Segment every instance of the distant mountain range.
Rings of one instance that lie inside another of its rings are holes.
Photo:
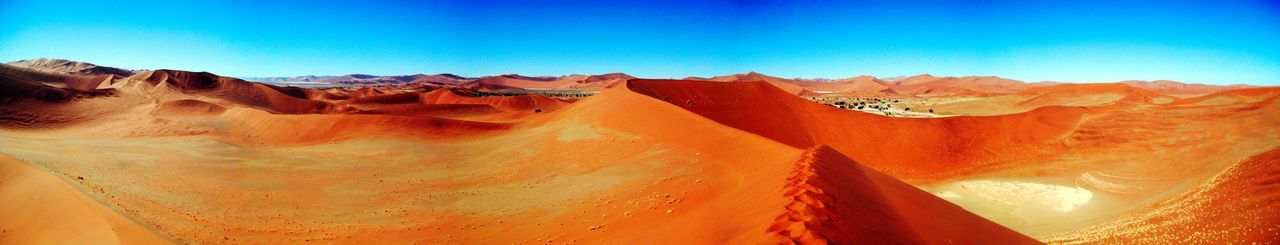
[[[55,73],[61,73],[77,75],[102,75],[106,74],[115,75],[122,77],[128,77],[142,70],[129,70],[111,67],[100,66],[90,63],[66,60],[62,59],[39,58],[37,59],[21,60],[6,63],[18,67],[22,67],[34,70]]]
[[[1042,82],[1028,83],[1021,81],[991,76],[937,77],[928,74],[886,78],[878,78],[871,76],[858,76],[849,78],[829,79],[780,78],[753,72],[742,74],[734,74],[709,78],[689,77],[684,79],[729,82],[762,81],[772,84],[790,93],[801,95],[845,94],[874,96],[976,96],[1017,92],[1032,87],[1054,85],[1060,82]],[[337,76],[320,76],[314,75],[287,77],[239,77],[243,80],[285,86],[320,87],[400,85],[420,85],[468,88],[482,90],[524,89],[529,90],[602,90],[636,77],[621,73],[613,73],[594,75],[532,76],[512,74],[478,77],[466,77],[445,73],[431,75],[423,74],[384,76],[361,74],[353,74]],[[59,59],[41,58],[11,62],[7,64],[40,71],[82,75],[99,75],[108,74],[125,77],[145,70],[132,70],[101,66],[89,63]],[[1250,85],[1214,85],[1190,83],[1163,80],[1147,81],[1130,80],[1118,82],[1131,86],[1174,95],[1190,95],[1210,93],[1230,89],[1255,87]]]

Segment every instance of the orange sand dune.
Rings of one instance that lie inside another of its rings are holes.
[[[932,179],[948,177],[983,166],[985,162],[993,162],[1002,158],[1027,157],[1053,147],[1052,141],[1066,134],[1087,110],[1079,108],[1048,107],[1025,113],[990,117],[960,117],[921,119],[888,118],[860,112],[842,110],[809,102],[788,94],[766,83],[718,83],[672,80],[633,80],[627,85],[633,90],[679,106],[726,125],[764,136],[797,147],[819,144],[826,144],[873,168],[900,178],[915,179]],[[880,143],[895,139],[912,139],[891,144]]]
[[[1262,244],[1280,243],[1280,198],[1280,194],[1275,190],[1280,189],[1280,147],[1240,161],[1216,174],[1202,185],[1174,199],[1154,205],[1148,211],[1125,217],[1119,221],[1088,228],[1087,232],[1077,233],[1051,238],[1051,242],[1090,242],[1167,241],[1179,243],[1232,243],[1242,241],[1251,241]]]
[[[792,81],[788,79],[780,78],[766,75],[754,72],[750,72],[746,74],[736,74],[724,76],[713,77],[705,80],[724,82],[764,82],[772,85],[784,91],[789,94],[801,94],[805,92],[807,88],[796,84]]]
[[[824,81],[802,80],[793,80],[790,82],[805,88],[806,92],[804,95],[830,95],[835,94],[849,96],[886,97],[902,96],[885,82],[872,76],[859,76],[854,78]]]
[[[1066,84],[1038,87],[1028,89],[1021,93],[1033,97],[1018,104],[1023,106],[1036,107],[1050,105],[1078,105],[1085,106],[1102,105],[1119,101],[1141,103],[1169,103],[1179,98],[1119,83],[1097,83],[1095,84]]]
[[[635,77],[620,73],[612,73],[602,75],[575,75],[559,77],[530,77],[511,74],[505,75],[486,77],[481,78],[475,81],[475,85],[480,89],[533,89],[556,90],[598,90],[610,87]]]
[[[1173,105],[1196,106],[1214,106],[1229,105],[1241,103],[1255,103],[1274,99],[1280,96],[1280,88],[1274,87],[1263,87],[1259,88],[1255,88],[1228,90],[1197,97],[1186,98],[1172,103]]]
[[[151,228],[140,225],[133,220],[110,209],[54,176],[8,155],[0,154],[0,207],[0,243],[7,244],[165,244],[170,242],[161,235],[154,233]]]
[[[1000,94],[1015,93],[1023,90],[1029,87],[1025,82],[1020,81],[988,76],[950,77],[936,77],[927,74],[909,77],[898,80],[893,83],[895,90],[903,93],[915,95],[944,96],[980,96],[992,94]]]
[[[445,138],[475,134],[511,128],[510,124],[480,122],[419,116],[369,115],[277,115],[258,110],[246,108],[239,108],[225,112],[225,117],[231,122],[231,127],[228,131],[233,141],[250,144],[294,145],[317,144],[371,136],[390,137],[414,137]]]
[[[1002,94],[991,94],[985,95],[979,99],[965,98],[941,104],[929,105],[935,110],[954,115],[1000,115],[1024,112],[1047,106],[1074,106],[1099,107],[1117,105],[1142,104],[1149,105],[1168,104],[1182,100],[1177,97],[1119,83],[1103,83],[1075,84],[1066,83],[1062,84],[1040,84],[1016,93]]]
[[[1034,86],[1020,81],[988,76],[948,77],[936,77],[928,75],[920,75],[888,81],[869,76],[860,76],[843,79],[789,79],[774,77],[758,73],[753,72],[745,74],[738,74],[714,77],[709,79],[691,78],[685,80],[706,80],[726,82],[742,82],[763,81],[774,85],[790,94],[813,95],[833,95],[873,97],[906,97],[915,96],[928,97],[951,96],[990,96],[994,95],[1016,93]]]
[[[1183,97],[1201,95],[1228,90],[1248,88],[1253,86],[1243,85],[1228,85],[1224,86],[1220,85],[1192,84],[1166,80],[1148,81],[1131,80],[1127,81],[1122,81],[1119,83],[1127,84],[1132,86],[1149,90],[1160,93],[1179,96]]]
[[[156,106],[151,112],[152,115],[159,116],[214,116],[219,115],[226,110],[224,107],[200,100],[186,99],[181,100],[167,101]]]
[[[841,244],[858,243],[927,243],[931,244],[962,243],[1032,244],[1037,242],[1001,226],[982,219],[970,213],[893,178],[863,167],[828,147],[816,146],[806,151],[788,179],[788,191],[786,195],[794,199],[788,206],[786,214],[779,216],[769,230],[789,238],[790,242],[803,243],[816,242]]]
[[[329,109],[329,104],[323,102],[308,100],[305,95],[296,93],[290,95],[270,85],[246,82],[238,79],[217,76],[209,73],[166,70],[158,70],[139,73],[126,79],[130,84],[124,85],[129,89],[142,91],[161,98],[187,98],[191,96],[206,96],[222,99],[236,103],[278,113],[297,114],[322,112]]]
[[[359,110],[353,113],[362,114],[372,114],[403,115],[410,116],[414,115],[423,116],[444,117],[466,115],[484,115],[497,114],[503,112],[487,104],[431,104],[407,103],[405,104],[384,104],[375,106],[361,105],[352,105]]]
[[[749,224],[761,222],[743,220],[763,218],[753,214],[771,214],[782,211],[768,226],[769,237],[748,239],[736,238],[727,241],[749,241],[763,239],[772,241],[849,243],[873,241],[886,242],[943,242],[949,240],[962,243],[984,241],[1008,243],[1033,243],[1027,238],[990,223],[948,204],[937,202],[937,198],[873,170],[866,169],[826,146],[813,146],[803,151],[789,170],[774,169],[788,165],[746,160],[718,168],[729,167],[748,176],[760,176],[757,182],[776,178],[780,172],[789,172],[782,194],[788,204],[774,204],[774,212],[734,212],[728,216],[698,222],[719,222],[723,224]],[[742,136],[736,144],[723,142],[719,135],[738,135],[681,108],[651,98],[635,90],[637,80],[632,80],[626,88],[614,89],[575,104],[567,110],[557,113],[560,121],[584,116],[596,118],[602,127],[658,137],[681,149],[731,149],[748,150],[777,143],[755,143],[761,138]],[[750,158],[751,153],[739,152],[727,155]],[[683,137],[696,131],[705,137]],[[755,205],[761,203],[734,201],[740,205]],[[882,210],[871,213],[860,211],[868,208]],[[701,154],[722,155],[716,150]],[[749,146],[745,147],[725,147],[727,144]],[[686,241],[707,241],[705,237]],[[986,234],[980,238],[972,234]],[[738,236],[753,234],[749,231]],[[705,225],[707,230],[715,225]]]
[[[538,95],[524,95],[492,97],[476,97],[460,95],[458,92],[451,90],[437,90],[420,94],[419,102],[427,104],[482,104],[489,105],[502,110],[522,112],[549,111],[553,111],[565,106],[568,102],[561,100]]]

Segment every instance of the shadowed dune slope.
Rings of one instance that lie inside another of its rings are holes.
[[[40,58],[36,59],[23,60],[6,63],[9,65],[40,71],[63,74],[82,75],[114,75],[120,77],[125,77],[130,76],[135,72],[133,71],[111,67],[100,66],[90,63],[66,60],[62,59]]]
[[[218,98],[277,113],[292,114],[320,113],[329,110],[330,104],[324,102],[305,99],[305,94],[301,94],[269,85],[247,82],[239,79],[219,76],[205,72],[193,72],[170,70],[157,70],[139,73],[128,78],[133,88],[147,90],[159,96],[166,97],[205,96]]]
[[[19,78],[24,80],[35,81],[49,86],[84,91],[89,91],[97,89],[105,88],[109,85],[114,84],[119,77],[115,75],[99,75],[77,74],[69,74],[49,72],[25,68],[4,64],[0,64],[0,73],[14,78]]]
[[[922,119],[893,118],[829,107],[803,100],[762,82],[717,83],[713,82],[674,80],[631,80],[627,86],[632,90],[674,104],[723,124],[772,139],[799,148],[820,144],[825,144],[868,166],[894,176],[910,180],[944,178],[980,167],[987,163],[1004,158],[1029,157],[1052,150],[1063,135],[1068,132],[1088,110],[1084,108],[1050,106],[1023,113],[999,116],[930,118]]]
[[[57,102],[65,100],[71,96],[72,92],[66,91],[62,89],[46,86],[37,82],[10,75],[11,74],[0,73],[0,98],[1,102],[23,99],[34,99],[51,102]]]

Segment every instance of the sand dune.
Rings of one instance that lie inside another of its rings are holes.
[[[0,243],[11,244],[165,244],[171,242],[147,227],[106,207],[60,179],[10,156],[0,153],[0,206],[4,207],[0,212]]]
[[[217,76],[206,72],[192,72],[168,70],[157,70],[139,73],[126,79],[130,84],[123,85],[128,88],[144,92],[151,96],[167,99],[174,98],[188,98],[192,96],[206,96],[225,100],[238,104],[278,113],[296,114],[321,112],[329,109],[329,104],[310,100],[296,93],[292,95],[284,93],[282,89],[278,89],[270,85],[246,82],[238,79]]]
[[[95,91],[106,88],[120,78],[114,75],[82,75],[53,73],[27,69],[0,63],[0,73],[9,79],[33,82],[57,88],[63,88],[77,91],[88,92]]]
[[[1178,98],[1123,84],[1115,83],[1100,83],[1098,84],[1066,84],[1033,88],[1021,93],[1032,97],[1018,104],[1022,106],[1036,107],[1050,105],[1067,105],[1092,106],[1108,104],[1122,101],[1137,103],[1170,103]]]
[[[136,71],[122,69],[118,68],[102,66],[84,62],[73,61],[61,59],[37,58],[38,59],[23,60],[6,63],[9,65],[39,71],[59,74],[82,75],[90,76],[103,75],[113,75],[117,77],[127,77],[133,75]]]
[[[431,92],[419,94],[419,102],[427,104],[479,104],[488,105],[502,110],[523,112],[552,111],[556,110],[569,104],[561,100],[535,95],[525,95],[494,97],[477,97],[460,95],[457,91],[447,90],[437,90]]]
[[[1241,89],[1253,87],[1248,85],[1227,85],[1227,86],[1186,83],[1164,80],[1150,81],[1131,80],[1119,82],[1121,83],[1165,94],[1183,97],[1193,96],[1228,90]]]
[[[904,119],[883,117],[860,112],[841,110],[804,101],[765,83],[739,83],[725,84],[691,81],[661,80],[633,80],[628,86],[636,91],[682,107],[723,124],[770,138],[797,147],[819,144],[826,144],[874,168],[900,178],[917,179],[943,178],[980,167],[982,162],[989,162],[1000,157],[1019,157],[1015,155],[1002,156],[1002,154],[1035,154],[1038,149],[1051,147],[1050,140],[1060,137],[1070,129],[1086,111],[1080,108],[1052,107],[1025,113],[992,117],[963,117],[924,119]],[[894,139],[913,139],[892,144],[876,143]]]
[[[574,75],[559,77],[531,77],[512,74],[479,78],[475,81],[479,89],[531,89],[554,90],[598,90],[610,87],[614,85],[635,77],[624,74],[615,73],[601,75]]]
[[[1083,233],[1066,234],[1048,239],[1051,242],[1073,243],[1078,242],[1168,241],[1178,243],[1228,243],[1240,241],[1254,241],[1262,243],[1280,242],[1280,227],[1275,225],[1280,222],[1280,200],[1274,190],[1280,187],[1280,182],[1276,181],[1280,173],[1280,149],[1274,149],[1237,162],[1220,172],[1192,191],[1154,206],[1148,211],[1125,217],[1119,221],[1092,227]]]
[[[688,80],[633,79],[625,74],[531,77],[508,75],[454,83],[451,77],[419,78],[403,84],[317,89],[266,85],[202,72],[155,70],[93,83],[85,77],[6,66],[0,76],[0,152],[26,161],[0,155],[0,202],[17,209],[0,209],[0,243],[691,243],[897,243],[1030,244],[1039,242],[1096,243],[1272,242],[1277,238],[1273,188],[1280,136],[1280,92],[1272,88],[1235,89],[1188,97],[1122,84],[1030,84],[992,77],[878,79],[867,76],[833,80],[776,78],[757,73]],[[796,95],[937,99],[937,109],[956,112],[953,117],[899,118],[821,105]],[[486,91],[527,88],[603,90],[582,100]]]

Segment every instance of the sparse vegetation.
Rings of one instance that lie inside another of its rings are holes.
[[[918,106],[914,111],[910,106],[930,105],[936,99],[924,98],[904,98],[894,99],[874,98],[825,96],[827,97],[802,97],[822,104],[841,109],[861,111],[899,117],[933,117],[934,109],[922,109]],[[925,114],[926,110],[929,114]]]

